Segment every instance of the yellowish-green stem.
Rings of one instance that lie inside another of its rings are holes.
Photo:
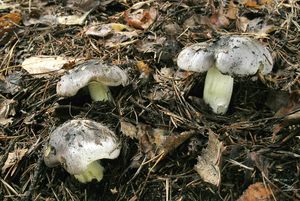
[[[82,173],[78,175],[74,175],[75,178],[82,183],[85,183],[90,182],[95,179],[95,180],[99,181],[98,182],[102,180],[103,176],[103,173],[104,169],[98,161],[95,161],[89,164],[87,169]]]
[[[231,99],[233,88],[234,79],[231,76],[222,74],[217,68],[213,67],[208,70],[205,81],[203,96],[204,101],[211,107],[214,113],[219,114],[224,114],[227,112],[229,104]]]
[[[111,101],[111,94],[109,88],[105,85],[102,84],[102,83],[94,81],[95,82],[90,82],[88,85],[88,90],[89,88],[90,95],[93,101]]]

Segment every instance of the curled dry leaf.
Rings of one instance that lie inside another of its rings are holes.
[[[121,124],[121,130],[123,134],[131,138],[134,138],[139,140],[140,147],[141,151],[145,154],[150,158],[152,158],[156,155],[160,155],[161,154],[166,155],[175,149],[185,141],[195,134],[195,131],[190,131],[179,133],[181,134],[175,133],[171,133],[166,130],[162,129],[155,129],[148,125],[144,124],[139,124],[136,126],[130,123],[122,121]]]
[[[221,181],[220,165],[222,157],[222,154],[225,149],[223,143],[219,141],[216,135],[213,131],[209,130],[209,138],[207,148],[203,149],[201,156],[198,156],[198,161],[194,168],[198,173],[203,180],[216,186],[219,186]]]
[[[65,64],[67,64],[76,60],[77,59],[72,58],[68,58],[59,56],[35,56],[28,58],[23,61],[22,66],[27,72],[33,76],[38,77],[47,77],[51,76],[48,74],[52,73],[56,73],[58,74],[64,72],[63,68]]]
[[[260,182],[257,182],[257,183],[250,185],[240,198],[239,197],[238,201],[272,201],[275,199],[273,199],[271,190],[270,190],[264,186],[264,184]]]
[[[27,153],[28,149],[27,149],[21,148],[23,149],[17,149],[12,152],[11,151],[8,155],[8,157],[3,167],[2,168],[2,174],[9,168],[13,167],[14,168],[10,170],[10,175],[13,175],[17,167],[16,166],[21,160],[25,155]]]
[[[148,8],[150,9],[144,9],[132,10],[128,11],[128,10],[124,12],[124,16],[126,21],[128,25],[134,27],[134,28],[144,30],[149,28],[153,23],[156,19],[157,15],[157,11],[156,8],[152,7]]]

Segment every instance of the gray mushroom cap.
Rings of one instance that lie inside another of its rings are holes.
[[[128,83],[128,76],[126,72],[117,66],[111,65],[106,64],[101,61],[93,59],[80,64],[66,74],[62,76],[60,81],[57,84],[56,90],[59,96],[73,96],[82,88],[88,85],[89,82],[96,81],[101,83],[107,86],[116,86],[121,85],[126,86]]]
[[[49,167],[53,167],[61,164],[69,173],[75,175],[80,174],[86,170],[88,165],[93,162],[97,160],[104,159],[113,159],[118,157],[121,149],[120,143],[114,132],[113,132],[105,126],[100,123],[90,120],[77,119],[69,121],[56,128],[50,135],[49,145],[51,150],[49,153],[45,153],[44,160],[45,164]]]
[[[223,36],[217,42],[213,43],[198,43],[187,47],[182,50],[179,54],[177,59],[177,63],[179,68],[185,70],[199,72],[205,72],[211,67],[215,66],[221,73],[233,76],[244,76],[256,74],[258,71],[264,75],[270,73],[272,69],[273,65],[273,60],[271,55],[267,48],[265,47],[257,41],[248,37],[240,36]]]
[[[214,52],[212,48],[210,46],[212,45],[209,43],[204,42],[202,43],[197,43],[193,45],[189,46],[185,48],[179,53],[177,61],[178,67],[183,70],[198,72],[206,72],[214,63]]]
[[[226,37],[222,37],[214,46],[215,52],[215,65],[222,73],[227,74],[233,76],[242,76],[253,75],[259,72],[265,75],[271,72],[273,66],[273,62],[272,57],[270,53],[267,48],[262,45],[258,42],[252,39],[247,37],[235,36]]]

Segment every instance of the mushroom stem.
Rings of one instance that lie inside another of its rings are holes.
[[[96,179],[98,182],[102,180],[103,176],[103,173],[104,169],[102,165],[97,161],[93,161],[93,162],[89,164],[87,168],[83,173],[76,175],[74,175],[75,178],[82,183],[85,183],[90,182],[94,179]]]
[[[233,88],[234,79],[230,76],[228,75],[224,75],[215,67],[213,67],[208,70],[205,81],[204,87],[203,98],[206,104],[207,103],[211,107],[214,113],[219,114],[224,114],[226,113],[231,99]]]
[[[105,85],[99,82],[90,82],[88,85],[88,90],[89,88],[90,95],[93,101],[110,101],[111,99],[111,94],[109,88]]]

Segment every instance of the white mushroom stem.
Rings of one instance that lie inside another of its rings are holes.
[[[82,183],[85,183],[90,182],[94,179],[98,181],[98,182],[102,180],[103,176],[103,173],[104,169],[102,165],[97,161],[95,161],[89,164],[87,169],[82,173],[77,175],[74,175],[75,178]]]
[[[109,88],[105,85],[99,82],[93,81],[95,82],[90,82],[88,85],[88,87],[90,94],[92,100],[95,101],[108,101],[112,100],[111,98],[111,94]]]
[[[213,67],[208,70],[205,81],[203,96],[204,101],[211,107],[214,113],[219,114],[224,114],[226,113],[231,99],[233,88],[234,79],[230,76],[228,75],[224,75],[215,67]]]

